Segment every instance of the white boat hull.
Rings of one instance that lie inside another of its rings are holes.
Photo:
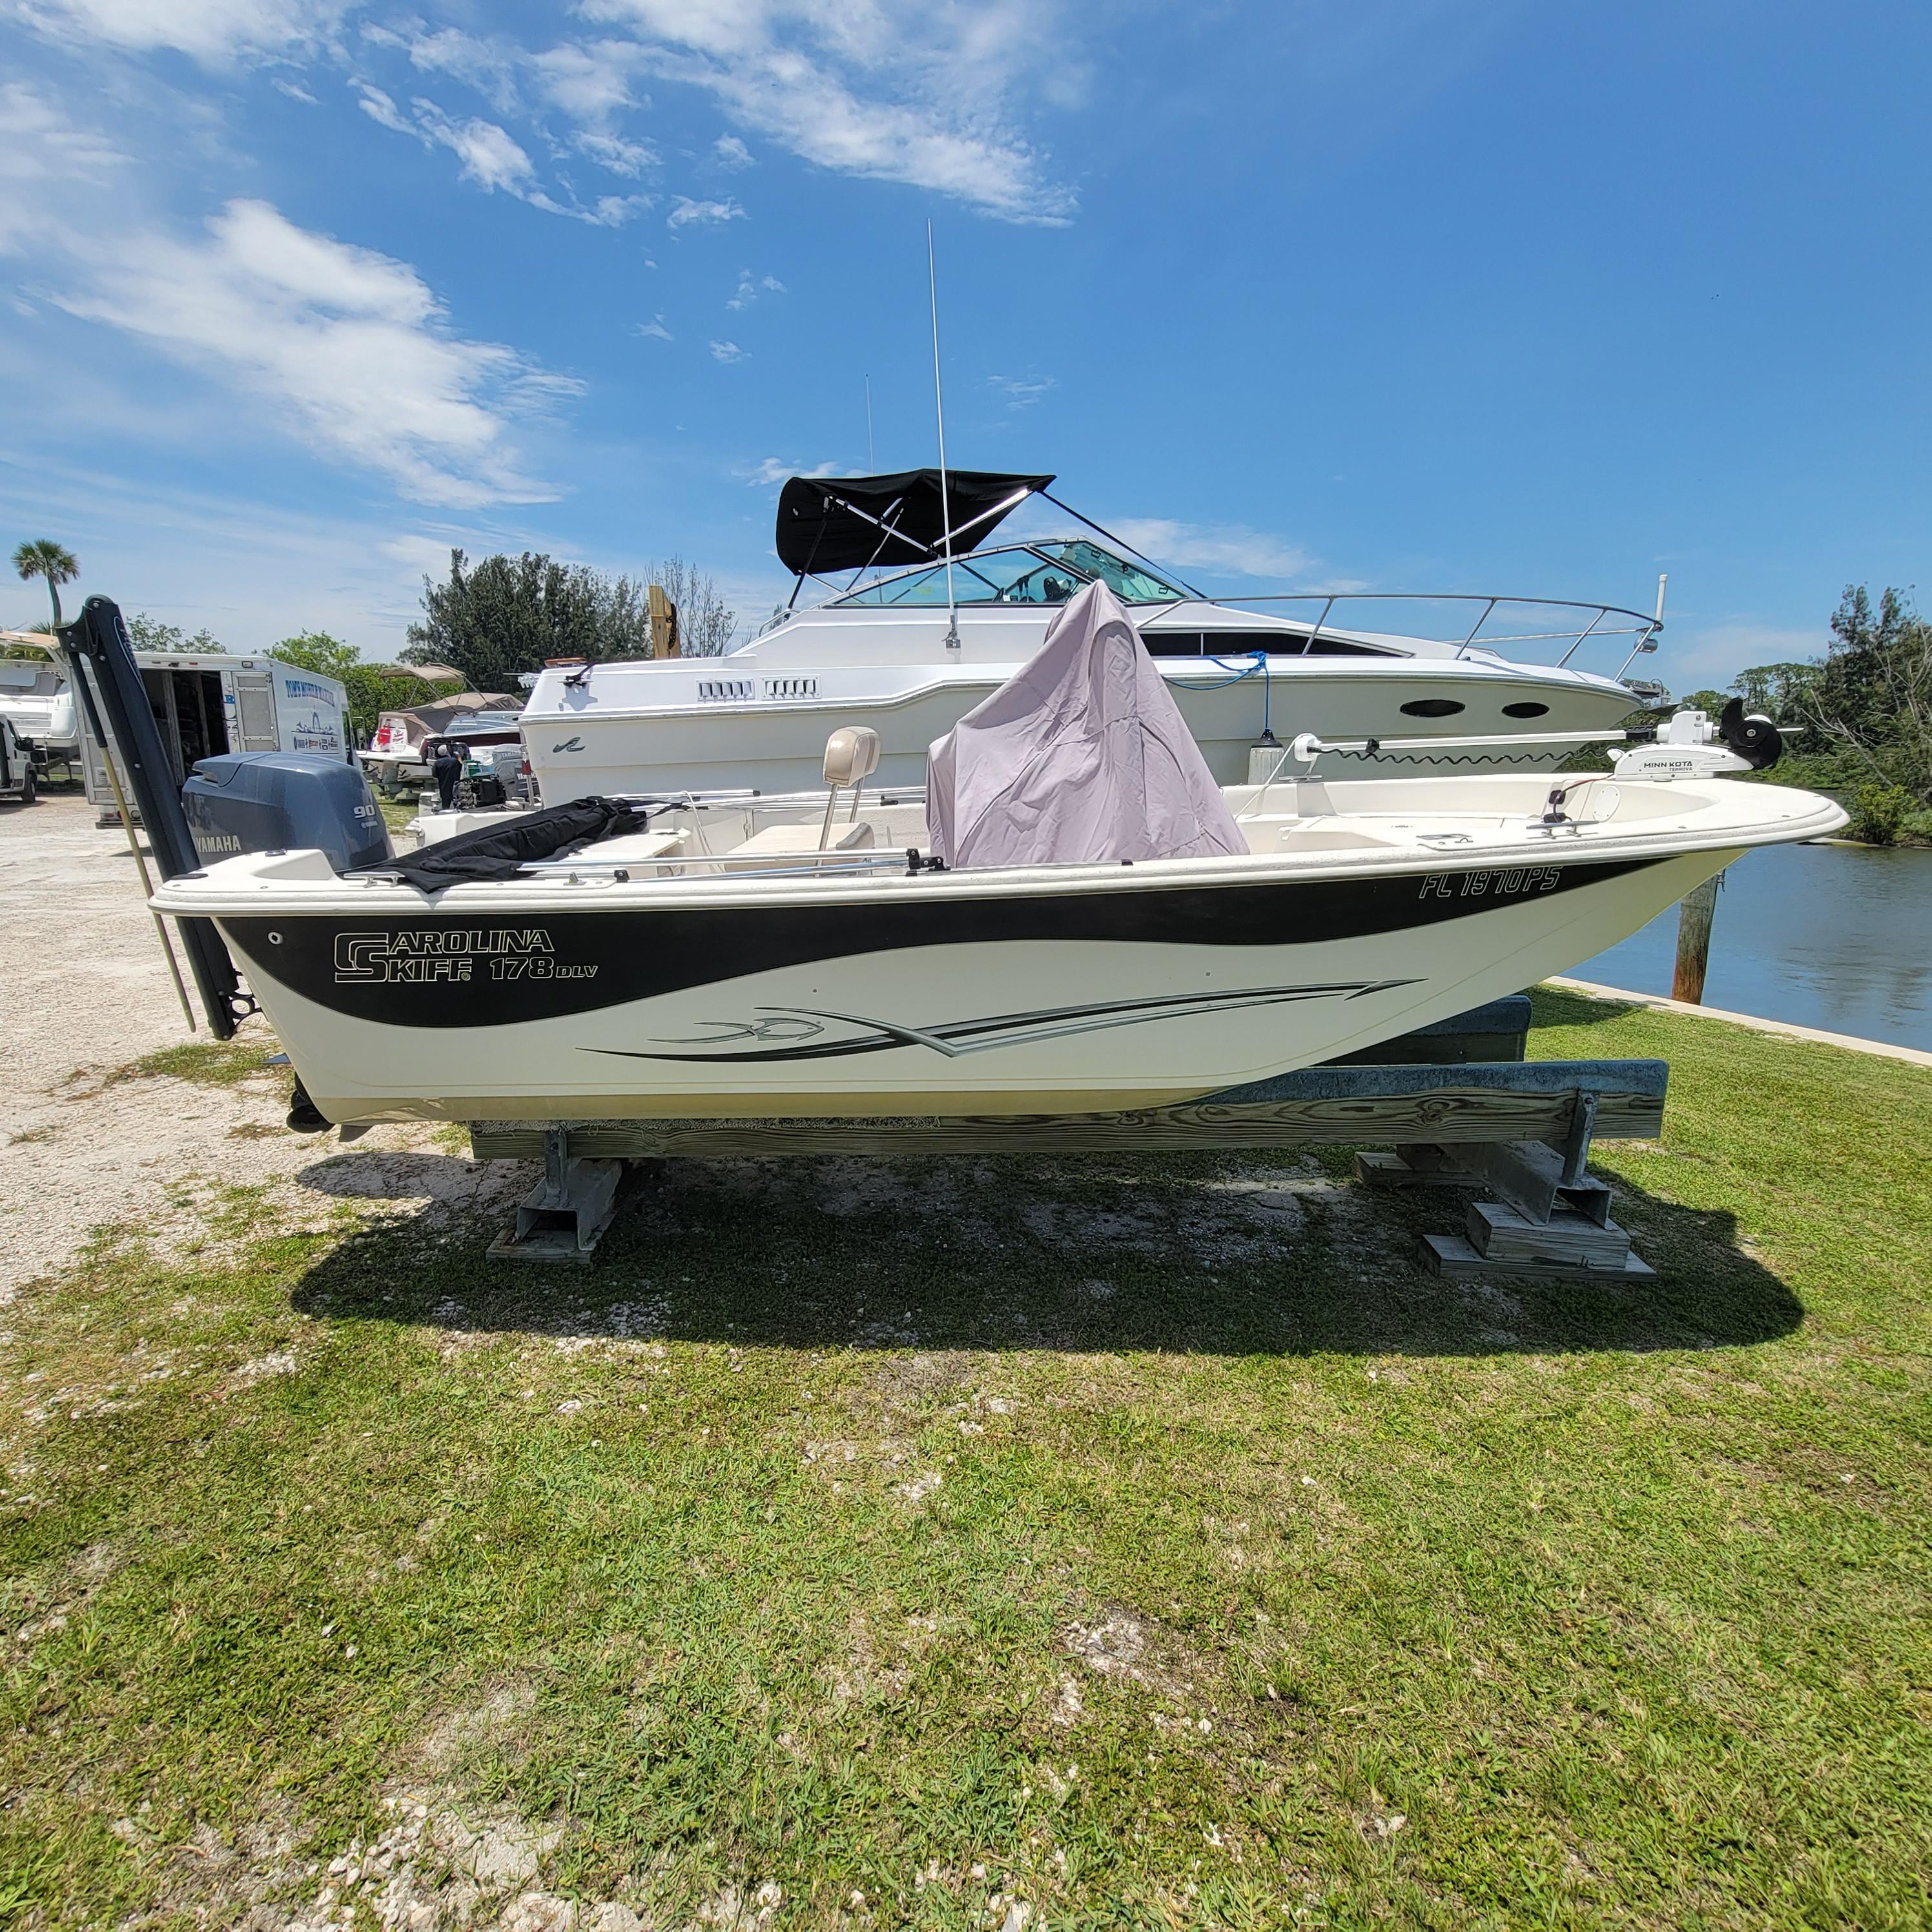
[[[818,787],[826,738],[842,725],[867,725],[880,734],[883,754],[875,782],[883,787],[923,785],[928,747],[1019,668],[1017,663],[970,662],[955,667],[840,666],[776,674],[728,658],[600,666],[576,686],[546,672],[520,720],[527,756],[547,805],[592,795],[758,789],[769,795]],[[1616,729],[1637,706],[1634,694],[1610,681],[1480,660],[1282,659],[1237,681],[1210,661],[1161,660],[1161,670],[1217,782],[1233,785],[1248,780],[1250,750],[1267,729],[1284,746],[1303,731],[1330,739],[1412,736],[1432,731],[1468,735],[1522,734],[1523,746],[1478,753],[1413,754],[1404,769],[1427,775],[1471,770],[1554,770],[1572,748],[1537,741],[1532,734]],[[1360,761],[1328,757],[1316,769],[1338,778],[1369,775]],[[1417,705],[1456,709],[1416,712]]]
[[[1820,836],[1844,822],[1832,802],[1793,789],[1731,782],[1592,782],[1571,794],[1597,815],[1552,828],[1540,818],[1547,782],[1516,776],[1288,786],[1246,820],[1250,853],[1209,859],[911,872],[890,859],[917,813],[880,812],[877,858],[752,859],[752,872],[658,828],[722,814],[666,812],[639,839],[677,846],[668,876],[642,857],[562,860],[552,869],[425,893],[393,878],[334,875],[320,853],[245,856],[167,884],[157,907],[214,919],[318,1108],[335,1122],[1099,1112],[1198,1100],[1373,1046],[1561,972],[1626,936],[1751,846]]]

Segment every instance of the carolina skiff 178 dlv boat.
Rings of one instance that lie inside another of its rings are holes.
[[[523,715],[527,755],[546,802],[642,790],[804,788],[815,782],[825,735],[837,724],[865,724],[880,736],[882,783],[922,784],[926,747],[1034,655],[1057,611],[1088,584],[1102,583],[1130,608],[1214,775],[1224,784],[1248,778],[1251,746],[1306,731],[1341,740],[1448,730],[1498,738],[1498,745],[1454,755],[1416,746],[1408,770],[1552,769],[1564,755],[1544,734],[1611,728],[1660,694],[1624,680],[1630,663],[1653,648],[1662,618],[1597,604],[1490,596],[1425,597],[1318,592],[1224,602],[1203,596],[1047,495],[1052,477],[952,472],[944,496],[936,470],[884,477],[790,479],[779,498],[777,554],[796,577],[793,603],[808,580],[836,593],[816,608],[791,608],[762,635],[724,657],[558,665],[539,676]],[[1053,539],[988,543],[1003,518],[1036,496],[1082,527]],[[1360,628],[1366,623],[1437,626],[1453,634],[1436,638]],[[1605,676],[1574,662],[1598,650],[1616,652]]]
[[[1835,805],[1808,793],[1709,776],[1767,761],[1776,734],[1730,717],[1727,746],[1688,712],[1603,776],[1492,775],[1334,781],[1300,775],[1330,751],[1371,758],[1401,747],[1305,742],[1283,752],[1284,773],[1264,785],[1216,786],[1120,606],[1099,590],[1070,605],[1035,662],[933,750],[929,797],[904,803],[865,787],[878,748],[866,730],[838,734],[824,793],[803,800],[582,801],[341,875],[316,850],[243,856],[169,882],[154,906],[215,922],[321,1112],[332,1121],[1053,1113],[1172,1103],[1257,1082],[1401,1034],[1562,970],[1628,934],[1751,846],[1814,837],[1844,822]]]

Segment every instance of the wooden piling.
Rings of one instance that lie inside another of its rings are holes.
[[[1682,902],[1672,998],[1696,1005],[1702,1002],[1712,923],[1723,874],[1720,872],[1693,890]]]
[[[653,583],[647,586],[647,608],[651,640],[651,656],[658,659],[678,657],[681,652],[677,608],[661,585]]]

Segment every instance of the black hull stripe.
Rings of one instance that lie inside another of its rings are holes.
[[[410,914],[230,917],[219,922],[233,947],[253,970],[348,1018],[418,1028],[487,1028],[586,1012],[768,971],[891,951],[1004,942],[1172,944],[1212,950],[1310,944],[1413,932],[1412,945],[1396,948],[1385,964],[1392,977],[1427,972],[1430,926],[1591,886],[1670,862],[1651,858],[1350,880],[1300,880],[964,899],[899,896],[884,904],[722,907],[494,915],[423,907]]]

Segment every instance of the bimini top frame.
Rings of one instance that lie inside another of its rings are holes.
[[[1558,668],[1567,668],[1588,641],[1630,638],[1630,650],[1614,676],[1622,682],[1638,657],[1655,652],[1663,626],[1666,578],[1660,576],[1656,609],[1651,614],[1605,603],[1496,593],[1352,591],[1287,592],[1228,598],[1207,596],[1052,494],[1052,476],[950,471],[942,500],[940,472],[932,469],[872,478],[791,478],[780,496],[778,554],[796,578],[784,612],[790,613],[808,576],[833,592],[829,607],[1028,606],[1061,604],[1096,580],[1154,620],[1187,604],[1240,613],[1258,604],[1319,606],[1299,650],[1312,651],[1324,635],[1398,639],[1396,634],[1333,624],[1338,608],[1388,603],[1446,604],[1474,614],[1467,628],[1449,637],[1415,637],[1460,658],[1472,651],[1497,653],[1528,644],[1563,644]],[[1036,494],[1104,540],[1112,550],[1085,538],[1030,540],[994,546],[986,543],[999,523]],[[1538,628],[1484,636],[1499,613],[1522,613]],[[851,572],[844,586],[832,583],[830,573]]]

